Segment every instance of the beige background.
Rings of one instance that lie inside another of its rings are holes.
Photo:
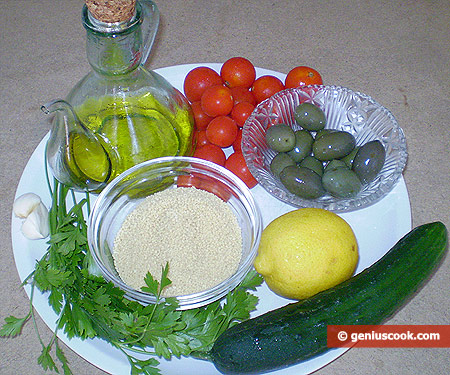
[[[158,0],[161,13],[161,25],[149,63],[150,69],[186,63],[223,62],[231,56],[245,56],[257,66],[286,73],[296,65],[310,65],[322,73],[325,83],[345,86],[372,96],[393,112],[407,136],[409,159],[404,175],[410,196],[414,226],[439,219],[450,227],[448,192],[450,181],[450,4],[449,0],[391,1],[352,0],[348,1],[270,0],[230,1],[188,1]],[[0,319],[12,314],[19,316],[24,315],[28,307],[28,299],[21,288],[12,253],[10,230],[11,210],[18,181],[31,154],[49,129],[42,125],[41,105],[50,99],[64,96],[89,69],[85,56],[85,32],[80,21],[82,0],[0,0],[0,218],[1,251],[0,264]],[[353,349],[317,373],[323,375],[358,373],[367,374],[450,374],[449,349]],[[390,322],[394,324],[450,324],[450,260],[449,256],[427,284]],[[32,325],[28,324],[20,338],[0,340],[0,374],[43,374],[36,361],[40,350]],[[74,374],[103,374],[66,347],[65,351]],[[46,341],[51,333],[39,318],[37,323]]]

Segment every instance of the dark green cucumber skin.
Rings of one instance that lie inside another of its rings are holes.
[[[363,271],[337,286],[317,294],[313,297],[292,303],[231,327],[218,337],[210,353],[211,360],[220,372],[226,374],[258,374],[283,368],[307,360],[328,350],[327,343],[327,325],[366,325],[380,324],[393,315],[415,293],[441,261],[447,249],[447,231],[445,225],[439,221],[420,226],[412,230],[400,240],[378,261]]]

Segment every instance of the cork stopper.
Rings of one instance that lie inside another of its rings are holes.
[[[102,22],[109,23],[113,23],[127,21],[134,15],[135,7],[136,0],[85,0],[87,6],[92,16],[98,20]]]

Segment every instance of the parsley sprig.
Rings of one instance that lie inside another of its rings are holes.
[[[14,337],[19,335],[27,322],[32,321],[42,348],[38,362],[44,369],[67,375],[72,374],[67,360],[59,345],[57,333],[60,329],[70,338],[77,337],[82,339],[95,338],[104,339],[125,354],[131,366],[131,374],[159,374],[159,358],[169,359],[174,357],[190,356],[208,360],[208,353],[217,337],[228,328],[250,317],[250,312],[256,308],[258,298],[250,292],[262,283],[262,277],[252,270],[239,286],[227,294],[225,298],[203,307],[187,310],[179,310],[176,298],[162,298],[161,293],[171,282],[168,277],[169,265],[164,266],[160,280],[155,280],[150,273],[146,274],[144,291],[156,297],[156,304],[143,305],[124,297],[124,292],[95,272],[95,266],[87,245],[87,225],[84,216],[84,209],[89,213],[90,207],[89,195],[78,201],[73,191],[55,180],[52,188],[49,183],[52,200],[50,212],[50,237],[47,250],[43,257],[36,262],[35,269],[22,283],[31,285],[30,306],[27,315],[21,318],[10,316],[5,318],[5,323],[0,329],[0,336]],[[48,302],[58,316],[55,332],[48,344],[44,343],[38,332],[32,303],[35,288],[48,294]],[[52,354],[53,347],[56,359]]]

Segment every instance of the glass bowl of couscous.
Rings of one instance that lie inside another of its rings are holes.
[[[262,218],[258,207],[248,187],[234,174],[217,164],[197,158],[176,156],[158,158],[136,165],[115,178],[99,195],[92,209],[88,224],[88,244],[94,260],[103,276],[125,292],[127,297],[145,304],[157,302],[155,296],[141,290],[145,285],[145,277],[149,271],[155,280],[160,280],[163,268],[168,267],[168,277],[172,283],[163,289],[162,297],[177,297],[180,309],[196,308],[220,299],[237,286],[251,269],[256,255],[262,229]]]

